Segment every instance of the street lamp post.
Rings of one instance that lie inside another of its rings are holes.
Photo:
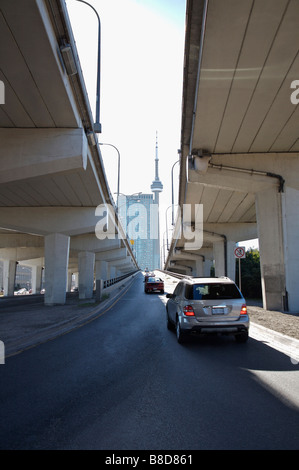
[[[172,226],[174,226],[174,196],[173,179],[173,172],[174,166],[181,160],[177,160],[172,166],[171,173],[171,177],[172,193]]]
[[[168,206],[165,212],[166,222],[166,230],[167,246],[167,250],[169,250],[168,234],[168,227],[167,216],[167,212],[170,207],[174,208],[173,207],[173,205],[169,205],[171,206]]]
[[[108,143],[99,143],[99,145],[105,145],[113,147],[117,152],[118,156],[118,174],[117,191],[117,211],[118,209],[119,202],[120,186],[120,153],[117,147],[112,144]]]
[[[84,0],[76,0],[87,5],[94,11],[97,17],[99,26],[98,27],[98,55],[97,76],[96,98],[96,121],[94,124],[94,132],[97,133],[101,133],[102,131],[102,127],[100,121],[100,89],[101,67],[101,23],[99,15],[96,9],[90,4]]]

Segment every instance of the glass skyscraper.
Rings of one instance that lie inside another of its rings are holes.
[[[157,218],[156,207],[154,203],[154,199],[153,194],[140,194],[127,196],[123,195],[119,195],[119,211],[118,211],[121,222],[127,233],[128,237],[132,242],[132,248],[138,264],[141,270],[145,270],[145,268],[152,270],[159,267],[155,255],[157,236]]]
[[[118,214],[121,222],[128,236],[131,241],[134,255],[141,270],[147,268],[151,271],[160,268],[160,245],[159,222],[159,193],[163,191],[163,186],[159,178],[158,165],[158,140],[156,134],[155,165],[155,178],[151,185],[151,190],[153,194],[146,194],[138,193],[130,195],[120,195],[118,205]]]

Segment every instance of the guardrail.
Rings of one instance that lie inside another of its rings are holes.
[[[107,288],[119,282],[120,282],[128,277],[133,275],[134,274],[138,272],[138,270],[134,270],[136,271],[132,271],[129,273],[125,274],[125,275],[114,278],[112,278],[108,280],[104,280],[103,283],[103,289]]]
[[[192,278],[192,276],[190,276],[182,274],[171,272],[173,271],[168,271],[159,269],[155,269],[155,271],[158,271],[171,276],[179,279],[188,278]]]

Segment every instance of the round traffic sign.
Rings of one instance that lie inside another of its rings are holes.
[[[235,257],[241,259],[241,258],[245,258],[246,254],[245,256],[245,247],[236,247],[234,251]]]

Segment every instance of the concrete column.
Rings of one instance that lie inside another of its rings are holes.
[[[110,280],[112,276],[111,275],[111,264],[107,262],[107,276],[106,280]]]
[[[298,287],[299,269],[299,252],[298,248],[299,218],[299,191],[286,185],[285,192],[280,193],[274,190],[257,193],[256,197],[256,201],[261,269],[263,301],[264,308],[272,310],[284,310],[292,312],[299,312],[299,291]]]
[[[276,188],[261,192],[256,193],[256,211],[257,215],[261,269],[263,303],[264,309],[277,310],[282,310],[285,306],[286,293],[284,259],[284,252],[281,195]]]
[[[106,280],[107,278],[107,263],[106,261],[98,260],[95,261],[95,266],[96,280],[103,279],[101,280]]]
[[[109,275],[110,275],[109,279],[111,279],[115,278],[116,267],[115,269],[115,267],[110,265],[109,268]]]
[[[228,240],[227,243],[227,276],[234,281],[235,281],[236,263],[235,255],[234,254],[234,250],[236,246],[236,242],[234,241]]]
[[[3,263],[3,283],[4,295],[7,296],[13,296],[14,294],[15,282],[16,270],[17,262],[14,260],[4,260]]]
[[[39,294],[41,290],[42,278],[42,266],[34,265],[35,266],[31,266],[32,274],[32,278],[31,282],[32,286],[32,293],[35,294]]]
[[[73,273],[74,275],[75,288],[78,288],[79,286],[79,274],[80,273],[77,272]]]
[[[94,275],[95,257],[95,253],[91,252],[84,251],[79,253],[78,257],[79,275],[79,299],[88,299],[92,298],[93,294],[94,282]]]
[[[196,265],[195,272],[194,276],[201,277],[203,276],[203,258],[201,257],[196,257]]]
[[[72,284],[72,277],[73,275],[72,270],[68,270],[68,274],[67,287],[67,292],[71,292]]]
[[[103,290],[103,283],[107,278],[107,262],[100,260],[96,260],[95,263],[95,269],[96,289],[96,301],[100,301],[102,296]]]
[[[68,267],[69,253],[70,237],[58,233],[45,236],[45,305],[65,304],[66,296],[67,277]]]
[[[224,276],[225,274],[225,261],[224,250],[225,246],[224,241],[221,240],[213,243],[213,254],[215,262],[215,276],[217,277]]]
[[[289,187],[285,187],[285,193],[281,193],[282,203],[283,236],[284,244],[285,270],[288,311],[292,312],[299,312],[299,291],[298,287],[299,271],[299,190]]]
[[[213,263],[211,259],[209,259],[205,258],[204,265],[204,271],[203,275],[206,277],[210,277],[211,275],[211,268]]]

